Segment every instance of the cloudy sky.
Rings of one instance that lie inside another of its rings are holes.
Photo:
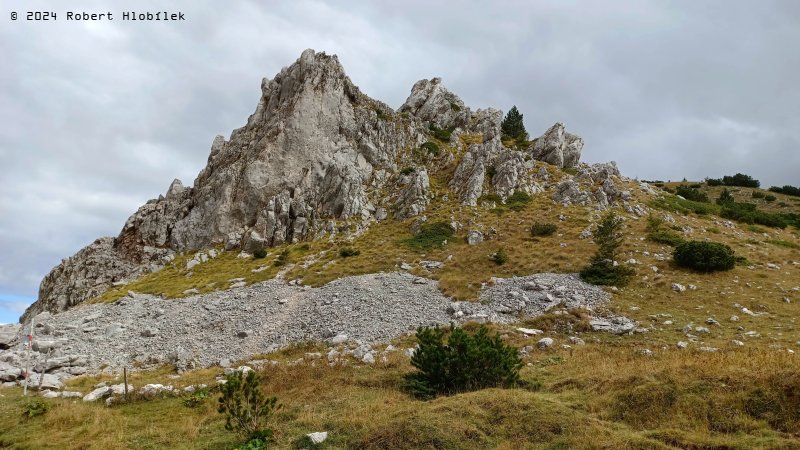
[[[13,321],[36,297],[40,279],[54,266],[99,236],[116,235],[137,206],[165,191],[173,177],[190,184],[205,163],[213,137],[243,125],[259,99],[261,77],[271,77],[308,48],[337,54],[349,75],[364,92],[397,108],[403,102],[415,80],[438,76],[471,107],[521,108],[530,134],[538,135],[558,120],[586,140],[583,159],[590,162],[616,160],[626,175],[649,179],[698,179],[743,171],[769,185],[800,184],[800,1],[628,1],[430,2],[260,1],[71,1],[69,10],[62,1],[5,0],[0,8],[0,50],[4,69],[0,73],[0,322]],[[185,22],[122,22],[122,11],[183,11]],[[109,22],[67,22],[66,12],[112,12],[116,20]],[[10,14],[36,10],[56,12],[56,22],[11,21]]]

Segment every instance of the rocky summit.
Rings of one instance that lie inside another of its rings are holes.
[[[400,220],[423,215],[433,196],[428,169],[436,162],[420,163],[416,157],[421,149],[437,154],[437,141],[460,149],[447,157],[456,168],[448,182],[450,194],[465,206],[475,206],[481,196],[496,195],[502,203],[519,190],[529,194],[544,191],[548,172],[533,172],[534,161],[543,161],[560,168],[578,168],[582,178],[591,182],[590,190],[582,189],[577,180],[567,179],[556,186],[553,196],[556,202],[606,205],[626,197],[612,179],[620,175],[613,163],[596,169],[579,163],[584,141],[557,122],[539,138],[522,145],[504,143],[501,131],[502,112],[492,108],[472,110],[437,78],[415,82],[407,101],[396,110],[362,93],[346,75],[336,56],[305,50],[299,59],[270,79],[262,80],[259,104],[244,126],[233,131],[228,139],[217,135],[212,144],[207,164],[190,187],[177,179],[171,182],[165,194],[149,201],[129,217],[118,236],[100,238],[56,266],[42,281],[37,301],[22,315],[22,322],[41,312],[60,312],[101,294],[110,288],[161,268],[179,253],[214,247],[252,252],[281,244],[322,238],[337,233],[343,220],[358,233],[380,220]],[[412,172],[403,169],[420,165]]]

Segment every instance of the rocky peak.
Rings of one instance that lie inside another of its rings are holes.
[[[189,188],[176,178],[164,194],[145,203],[129,218],[116,238],[101,238],[54,268],[42,281],[38,300],[22,317],[43,311],[58,312],[103,293],[111,286],[159,269],[173,259],[176,252],[199,250],[213,246],[250,252],[284,243],[321,237],[336,227],[334,221],[347,221],[362,230],[376,220],[402,220],[423,214],[435,197],[431,190],[432,178],[446,166],[457,165],[447,186],[463,204],[474,206],[487,188],[504,200],[519,189],[532,194],[543,189],[533,177],[531,156],[561,167],[573,167],[579,160],[583,140],[566,132],[560,123],[553,126],[527,151],[505,148],[500,139],[501,110],[489,108],[471,111],[458,96],[446,89],[439,78],[417,81],[399,112],[363,94],[346,75],[337,57],[309,49],[271,79],[262,79],[259,101],[244,126],[233,131],[228,139],[217,135],[211,145],[207,164]],[[414,153],[427,141],[436,141],[449,150],[438,157],[429,154],[425,163],[414,159]],[[452,133],[449,142],[442,142],[434,127]],[[458,138],[464,133],[472,134],[469,146]],[[488,173],[495,174],[486,184]]]

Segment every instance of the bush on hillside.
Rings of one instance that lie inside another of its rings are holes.
[[[777,228],[784,228],[788,225],[785,217],[779,214],[773,214],[758,210],[754,204],[733,202],[723,205],[720,213],[720,217],[750,224],[757,224]]]
[[[731,193],[727,189],[723,189],[716,201],[716,204],[721,205],[731,204],[735,202],[735,200]]]
[[[690,187],[685,185],[680,185],[676,187],[675,193],[680,196],[692,201],[708,203],[709,201],[707,194],[695,188]]]
[[[439,128],[434,125],[430,125],[429,130],[432,136],[437,139],[443,142],[449,142],[451,138],[452,133],[456,127],[451,127],[444,129]]]
[[[513,194],[506,199],[505,206],[510,209],[514,211],[519,211],[523,209],[531,200],[531,196],[524,191],[520,190],[516,190]]]
[[[746,187],[756,188],[760,187],[760,182],[750,176],[740,173],[738,173],[732,176],[724,176],[722,179],[723,184],[727,186],[731,186]]]
[[[611,209],[603,218],[594,233],[594,242],[598,245],[598,249],[591,261],[580,273],[581,278],[590,284],[617,286],[623,286],[627,284],[635,273],[634,269],[626,265],[615,265],[614,263],[624,239],[622,232],[623,222]]]
[[[769,191],[783,194],[793,196],[800,197],[800,187],[795,187],[790,185],[786,185],[782,187],[773,186],[769,188]]]
[[[346,247],[341,249],[340,249],[339,253],[340,257],[345,258],[360,255],[360,251],[356,249],[350,247]]]
[[[763,199],[765,196],[766,195],[762,192],[753,190],[751,194],[751,197],[755,199]]]
[[[417,397],[426,398],[499,386],[504,387],[512,386],[519,382],[519,371],[522,365],[516,348],[506,345],[497,333],[493,338],[483,324],[473,336],[463,330],[452,325],[449,329],[450,335],[445,344],[446,330],[437,326],[433,328],[423,327],[418,328],[416,335],[419,347],[411,358],[411,364],[419,371],[406,375],[405,380],[405,387]]]
[[[778,199],[777,198],[777,197],[773,195],[769,195],[769,194],[765,196],[764,199],[767,202],[773,202]]]
[[[449,223],[442,221],[427,223],[421,225],[420,230],[414,237],[402,241],[408,246],[416,250],[429,250],[433,248],[441,248],[444,242],[452,240],[454,236],[454,232]]]
[[[429,141],[422,144],[421,149],[425,150],[427,153],[434,156],[438,156],[441,152],[439,145],[437,143],[430,141]]]
[[[268,397],[261,391],[260,378],[252,369],[245,374],[241,371],[235,371],[226,377],[226,382],[220,385],[221,395],[219,399],[218,412],[226,415],[225,430],[234,431],[251,440],[257,439],[261,440],[268,439],[272,433],[265,426],[274,411],[280,408],[275,397]]]
[[[661,229],[663,230],[660,230],[648,233],[647,238],[654,242],[663,244],[675,247],[676,246],[684,242],[684,240],[682,236],[674,231]]]
[[[734,252],[729,246],[720,243],[701,241],[688,241],[677,246],[673,254],[673,258],[678,266],[692,269],[701,272],[710,272],[731,270],[735,264],[735,257]]]
[[[718,186],[722,186],[724,184],[723,183],[722,179],[718,179],[706,178],[705,183],[710,187]]]
[[[505,264],[508,260],[508,258],[507,254],[504,249],[500,248],[495,252],[491,256],[492,261],[496,263],[497,265],[501,265]]]
[[[256,259],[262,259],[266,257],[268,255],[267,254],[266,250],[262,249],[258,249],[254,251],[253,256]]]
[[[557,231],[557,225],[550,223],[541,223],[535,222],[531,227],[530,232],[533,237],[549,236],[553,234]]]

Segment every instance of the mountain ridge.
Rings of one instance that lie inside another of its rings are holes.
[[[21,317],[22,322],[42,311],[58,312],[95,297],[109,289],[159,269],[173,260],[177,252],[194,251],[215,246],[251,252],[289,242],[320,238],[337,233],[337,220],[353,223],[357,232],[382,219],[402,220],[422,215],[431,201],[431,155],[419,156],[418,151],[424,143],[464,148],[449,154],[442,164],[456,165],[447,186],[464,206],[476,206],[481,195],[496,194],[502,202],[519,190],[531,194],[544,190],[531,170],[531,160],[540,160],[564,168],[578,165],[584,140],[565,131],[562,123],[556,123],[540,137],[522,148],[504,144],[500,130],[502,112],[492,108],[472,110],[436,78],[415,82],[407,101],[396,110],[364,94],[350,81],[336,56],[308,49],[291,65],[283,68],[273,79],[262,79],[260,101],[245,125],[232,131],[229,140],[217,135],[212,144],[207,162],[190,187],[175,178],[165,194],[147,202],[129,217],[118,236],[100,238],[54,268],[42,281],[38,298]],[[612,183],[593,193],[581,193],[579,186],[568,183],[560,187],[557,201],[583,195],[579,202],[596,201],[602,206],[620,194]],[[604,177],[620,174],[615,166]],[[445,129],[445,140],[434,132]],[[406,167],[419,169],[404,174]]]

